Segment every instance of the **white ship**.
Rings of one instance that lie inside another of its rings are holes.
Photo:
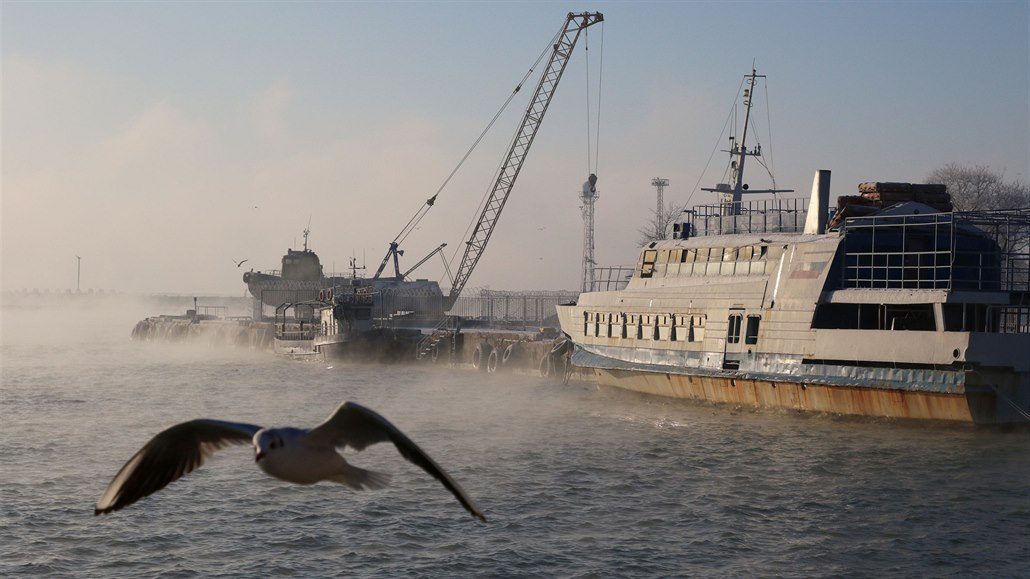
[[[598,383],[656,395],[748,407],[993,424],[1030,424],[1030,210],[952,213],[942,186],[895,183],[863,183],[859,195],[842,197],[829,226],[829,171],[817,171],[809,200],[742,201],[744,161],[749,154],[743,136],[731,153],[735,158],[733,183],[715,188],[723,194],[719,205],[696,208],[671,238],[646,245],[625,288],[582,293],[576,303],[557,307],[562,330],[575,344],[572,361],[576,367],[594,373]]]

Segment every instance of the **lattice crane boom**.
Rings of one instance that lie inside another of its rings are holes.
[[[468,241],[446,304],[448,310],[457,299],[484,251],[523,164],[581,32],[589,26],[603,21],[602,13],[568,13],[563,30],[559,34],[546,68],[542,74],[534,95],[511,144],[497,179]]]

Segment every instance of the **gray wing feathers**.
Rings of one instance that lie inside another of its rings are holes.
[[[360,451],[375,443],[391,441],[403,457],[424,470],[442,483],[473,516],[485,521],[484,515],[456,481],[451,478],[436,462],[409,438],[385,418],[372,410],[352,402],[345,402],[324,422],[310,431],[305,438],[305,443],[316,446],[350,447]]]
[[[384,488],[389,485],[391,476],[387,474],[364,469],[345,463],[343,472],[330,478],[330,480],[347,486],[355,490],[374,489],[379,489]]]
[[[95,506],[95,514],[107,513],[121,509],[157,491],[199,467],[217,450],[228,446],[248,443],[260,428],[254,425],[206,419],[198,419],[173,426],[156,435],[124,465],[111,482]]]

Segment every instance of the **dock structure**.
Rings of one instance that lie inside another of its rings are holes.
[[[413,314],[427,309],[407,298],[404,302],[385,299],[370,301],[370,323],[368,333],[352,344],[351,351],[335,352],[318,347],[328,330],[306,313],[296,316],[291,313],[298,305],[305,309],[319,306],[317,300],[296,304],[282,304],[272,317],[226,316],[224,306],[198,306],[179,315],[159,315],[140,320],[132,330],[131,339],[142,341],[185,342],[228,346],[269,352],[293,359],[319,361],[343,360],[400,363],[415,363],[419,339],[430,336],[437,320]],[[574,301],[579,292],[561,291],[524,292],[483,289],[472,295],[458,297],[448,317],[452,321],[443,338],[438,340],[426,351],[422,361],[427,364],[468,367],[485,373],[516,372],[566,377],[572,373],[568,349],[563,347],[555,313],[556,304]],[[425,297],[439,302],[439,295]]]

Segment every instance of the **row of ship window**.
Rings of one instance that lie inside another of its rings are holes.
[[[765,245],[751,245],[740,247],[671,249],[648,249],[643,252],[639,270],[640,278],[675,276],[752,275],[765,275],[770,258],[779,258],[770,254],[782,252],[782,248]]]
[[[697,342],[704,341],[707,314],[633,314],[602,312],[583,312],[583,336],[606,337],[617,337],[627,339],[640,339]],[[729,315],[727,329],[727,343],[734,344],[740,343],[742,336],[745,344],[757,344],[758,334],[761,316],[757,315],[746,315],[746,325],[743,313],[733,313]]]

